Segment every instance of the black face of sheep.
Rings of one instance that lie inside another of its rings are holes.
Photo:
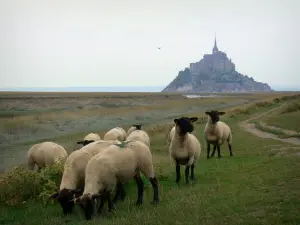
[[[192,123],[196,121],[199,118],[195,117],[190,117],[192,118],[186,117],[180,117],[182,118],[174,119],[175,124],[176,124],[179,128],[180,135],[186,135],[184,134],[193,132],[194,128],[193,124]]]
[[[86,194],[82,196],[74,199],[74,203],[78,203],[82,206],[81,207],[84,212],[85,216],[86,219],[89,220],[91,219],[93,214],[94,214],[94,211],[95,199],[97,199],[101,197],[102,196],[98,194],[96,195],[90,195]],[[102,203],[101,203],[102,205],[104,204]]]
[[[94,140],[85,140],[83,141],[78,141],[77,144],[82,144],[84,146],[88,145],[90,143],[94,142]]]
[[[137,129],[137,130],[141,130],[142,124],[133,124],[131,125]]]
[[[211,111],[204,112],[206,113],[206,115],[210,116],[211,120],[213,124],[217,123],[220,119],[219,117],[220,115],[224,115],[226,113],[224,112],[220,112],[213,110]]]
[[[82,190],[76,189],[78,190],[62,189],[61,191],[54,194],[49,198],[51,198],[56,199],[60,204],[63,210],[63,212],[66,216],[66,214],[71,214],[74,206],[74,202],[72,201],[71,200],[78,196],[82,193]]]

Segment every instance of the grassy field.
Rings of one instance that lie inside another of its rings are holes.
[[[136,184],[132,182],[126,185],[127,197],[125,202],[119,202],[114,213],[107,212],[91,221],[86,222],[80,208],[76,207],[74,214],[69,216],[63,216],[59,204],[46,204],[41,200],[57,189],[61,174],[61,166],[50,167],[39,175],[28,171],[21,167],[11,172],[7,172],[0,177],[0,224],[100,224],[180,224],[300,224],[300,180],[299,157],[295,157],[300,151],[295,145],[274,140],[257,137],[249,133],[239,125],[241,121],[285,104],[292,104],[298,97],[289,98],[284,96],[296,94],[292,93],[242,94],[223,95],[213,98],[187,99],[180,95],[152,94],[130,94],[126,93],[110,94],[84,94],[78,93],[62,94],[36,93],[27,95],[4,93],[0,100],[1,145],[0,154],[3,161],[2,170],[26,162],[26,152],[33,143],[43,140],[53,140],[66,147],[69,152],[78,148],[76,141],[90,131],[102,134],[107,130],[118,125],[128,128],[131,123],[142,122],[151,138],[151,150],[153,154],[156,174],[159,181],[160,205],[151,206],[152,188],[146,188],[144,204],[140,207],[133,206],[137,196]],[[202,153],[195,172],[197,181],[187,186],[182,181],[178,187],[175,183],[175,167],[168,154],[168,145],[166,137],[174,118],[184,115],[203,117],[206,109],[223,109],[227,114],[221,118],[231,126],[233,133],[233,157],[229,157],[229,152],[225,144],[221,148],[222,159],[206,159],[206,150],[203,136],[204,120],[196,121],[194,132],[202,144]],[[285,126],[281,124],[277,120],[279,128]],[[275,154],[284,150],[286,154]]]

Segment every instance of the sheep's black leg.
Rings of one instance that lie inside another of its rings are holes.
[[[181,178],[180,171],[180,167],[179,160],[176,160],[176,183],[178,184]]]
[[[220,150],[220,146],[221,145],[217,144],[218,156],[218,158],[221,158]]]
[[[190,178],[191,180],[195,180],[194,172],[194,168],[195,166],[193,163],[191,166],[191,174]]]
[[[230,153],[230,156],[233,156],[232,149],[232,145],[230,144],[228,144],[229,149]]]
[[[213,152],[212,153],[211,158],[213,158],[216,150],[217,146],[218,145],[214,144]]]
[[[189,184],[189,176],[190,166],[187,165],[185,170],[185,174],[186,184]]]
[[[100,205],[98,209],[98,214],[101,214],[103,211],[103,209],[107,196],[105,192],[101,197]],[[82,204],[81,206],[83,207]]]
[[[155,178],[150,178],[150,181],[153,188],[153,200],[152,204],[158,204],[159,202],[158,187],[158,182],[156,178],[154,177]]]
[[[111,200],[111,194],[108,190],[106,194],[107,194],[108,207],[108,211],[110,212],[114,209],[114,205]]]
[[[135,178],[138,188],[138,201],[137,199],[136,205],[141,205],[143,202],[143,196],[144,188],[144,184],[141,178],[140,173],[137,173],[134,178]]]
[[[112,201],[113,202],[111,203],[115,205],[117,201],[118,201],[121,194],[122,184],[119,182],[117,182],[116,192],[115,196]]]
[[[121,200],[124,201],[126,196],[126,194],[125,189],[123,184],[121,184],[120,189]]]
[[[210,145],[207,141],[207,159],[211,158],[209,157],[210,153]]]
[[[38,167],[37,172],[39,173],[41,171],[41,167]]]

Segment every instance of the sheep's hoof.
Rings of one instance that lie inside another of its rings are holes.
[[[217,157],[220,159],[223,157],[219,156]]]
[[[209,155],[208,157],[207,155],[207,159],[210,159]]]
[[[138,200],[135,204],[137,206],[138,206],[142,205],[142,201]]]
[[[152,205],[156,205],[159,204],[159,199],[156,199],[151,202]]]

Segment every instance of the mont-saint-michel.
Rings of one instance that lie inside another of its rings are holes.
[[[189,68],[185,68],[184,70],[179,72],[176,78],[168,85],[161,92],[181,92],[185,93],[200,92],[268,92],[273,91],[270,86],[266,83],[257,82],[251,77],[244,75],[240,73],[235,70],[235,64],[228,58],[226,53],[219,50],[217,46],[217,42],[215,37],[214,46],[212,50],[212,54],[205,54],[203,58],[199,61],[194,63],[190,63]]]

